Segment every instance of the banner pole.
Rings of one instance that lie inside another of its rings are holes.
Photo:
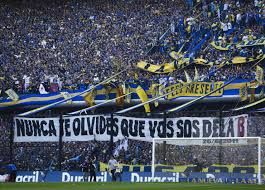
[[[10,126],[10,133],[9,138],[10,142],[9,147],[10,153],[9,151],[10,162],[13,162],[14,161],[13,156],[13,152],[14,138],[14,120],[11,121],[13,122],[8,122],[12,124],[12,126]]]
[[[153,138],[152,141],[152,182],[154,182],[155,172],[155,138]]]
[[[261,139],[262,141],[261,137],[258,137],[258,177],[257,175],[258,180],[258,184],[261,185],[262,185],[261,170],[261,166],[262,162],[261,157],[261,150],[262,152],[261,145],[262,142]]]
[[[223,118],[222,108],[220,108],[219,113],[219,128],[221,132],[223,128],[222,123],[222,116]],[[222,153],[223,149],[222,146],[219,146],[219,163],[221,166],[222,162]],[[221,133],[220,132],[218,136],[221,137]]]
[[[109,146],[111,155],[109,156],[112,156],[113,152],[113,143],[114,145],[113,141],[114,142],[113,138],[114,130],[113,131],[114,123],[114,115],[115,114],[111,113],[111,128],[110,143],[110,148]]]
[[[252,107],[261,103],[265,101],[265,98],[262,99],[257,101],[246,105],[238,108],[233,109],[232,111],[238,111]]]
[[[163,131],[165,132],[164,136],[165,135],[164,137],[166,138],[167,123],[167,113],[165,112],[163,112],[163,119],[164,127],[163,125],[164,129]],[[166,164],[166,141],[163,141],[163,161],[164,163],[162,164]]]
[[[59,171],[62,171],[62,158],[63,144],[62,140],[63,134],[63,117],[64,116],[60,115],[59,122],[59,127],[60,125],[59,132],[59,155],[58,153],[59,159],[58,157],[59,165]]]

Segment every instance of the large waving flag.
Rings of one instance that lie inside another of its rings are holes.
[[[178,52],[171,52],[170,55],[174,60],[174,61],[168,63],[164,63],[159,65],[151,64],[144,61],[141,61],[137,63],[137,67],[143,70],[148,71],[154,73],[162,74],[163,73],[170,73],[178,69],[182,69],[188,66],[192,63],[200,65],[209,66],[218,66],[220,67],[226,65],[240,64],[247,63],[260,60],[265,58],[265,55],[259,55],[256,57],[243,57],[237,56],[232,58],[232,59],[224,61],[220,63],[216,61],[210,61],[210,62],[204,59],[200,58],[190,59],[192,58],[184,58],[183,55]]]
[[[150,64],[144,61],[141,61],[137,63],[137,67],[144,70],[154,73],[170,73],[177,69],[177,65],[175,63],[175,61],[174,61],[170,63],[166,63],[159,65]]]
[[[253,46],[258,46],[265,45],[265,38],[263,37],[261,38],[256,40],[248,41],[243,41],[239,43],[235,44],[229,44],[225,47],[220,46],[220,45],[215,42],[214,41],[210,43],[213,47],[219,50],[226,51],[230,50],[233,46],[236,46],[236,48],[242,47]]]

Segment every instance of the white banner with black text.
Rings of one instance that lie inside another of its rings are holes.
[[[147,141],[151,142],[153,138],[196,138],[201,137],[205,138],[218,137],[246,137],[247,135],[248,115],[244,114],[245,115],[234,116],[220,119],[213,117],[190,117],[166,118],[166,124],[162,118],[138,118],[119,116],[114,116],[112,121],[111,116],[101,115],[79,116],[63,117],[62,121],[62,125],[60,125],[60,118],[32,118],[14,117],[14,142],[54,142],[59,141],[60,131],[60,126],[62,126],[61,132],[63,141],[88,141],[92,140],[103,141],[109,141],[113,135],[114,142],[115,141],[126,138],[136,140]]]

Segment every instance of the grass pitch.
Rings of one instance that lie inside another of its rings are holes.
[[[205,184],[183,183],[0,183],[0,190],[265,190],[265,185],[261,185],[239,184]]]

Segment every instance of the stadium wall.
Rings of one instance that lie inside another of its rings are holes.
[[[203,183],[236,183],[257,184],[258,182],[255,174],[228,173],[199,173],[195,172],[189,173],[159,172],[155,172],[155,182],[180,182]],[[17,173],[16,182],[83,182],[83,172],[71,172],[49,171],[50,172],[44,171],[22,171]],[[151,172],[123,172],[122,175],[122,181],[127,182],[148,182],[152,181]],[[111,182],[111,175],[107,172],[97,172],[97,182]],[[263,180],[263,184],[265,184],[265,180]]]

